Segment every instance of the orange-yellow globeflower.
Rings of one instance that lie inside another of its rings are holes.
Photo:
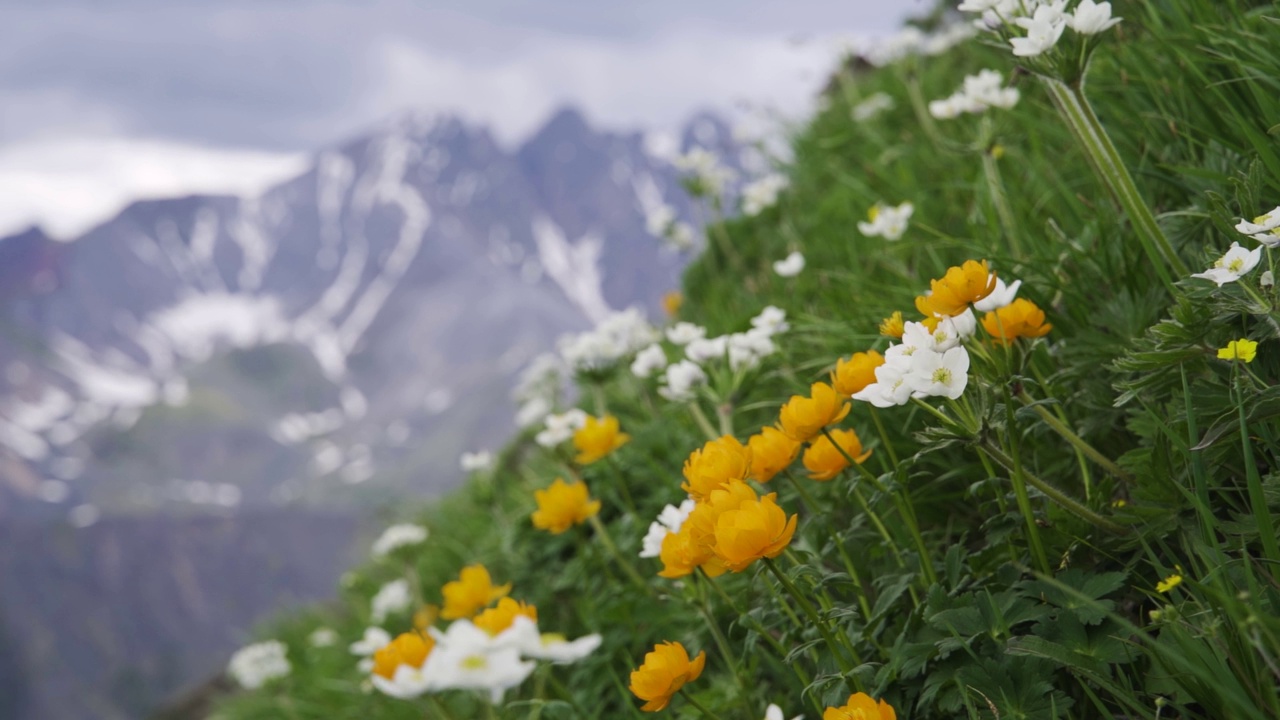
[[[951,267],[941,279],[931,280],[931,293],[916,297],[916,308],[926,317],[949,317],[962,314],[971,304],[988,296],[996,287],[996,275],[991,273],[987,261],[978,261],[970,260],[957,267]]]
[[[851,411],[849,398],[838,394],[835,389],[826,383],[818,382],[811,385],[809,397],[794,395],[782,407],[779,414],[779,425],[783,432],[797,442],[806,442],[819,435],[824,428],[843,419]]]
[[[645,702],[641,709],[647,712],[657,712],[667,707],[672,697],[687,683],[696,680],[702,673],[706,659],[705,651],[701,652],[691,661],[685,648],[678,642],[665,642],[655,646],[653,650],[646,654],[642,665],[631,672],[629,688],[634,695]]]
[[[628,434],[620,432],[618,419],[610,414],[600,418],[588,416],[583,426],[575,432],[572,439],[574,447],[580,452],[575,459],[579,464],[587,465],[602,459],[628,442],[631,438]]]
[[[986,313],[982,319],[982,325],[995,341],[1004,345],[1010,344],[1019,337],[1036,338],[1044,336],[1052,329],[1052,325],[1045,322],[1045,314],[1034,302],[1019,297],[1008,305],[995,311]]]
[[[561,534],[576,524],[580,524],[599,512],[601,505],[599,500],[591,500],[586,485],[580,482],[567,483],[561,478],[556,478],[548,488],[534,492],[538,508],[531,516],[532,524],[539,529],[546,530],[553,534]]]
[[[882,699],[878,703],[867,694],[859,692],[851,695],[844,706],[837,708],[827,708],[824,713],[823,720],[896,720],[896,711]]]
[[[859,392],[869,385],[876,382],[875,370],[885,362],[885,358],[878,352],[874,350],[855,353],[847,360],[841,359],[837,361],[835,370],[831,373],[832,385],[838,394],[849,396]]]
[[[421,668],[434,648],[435,640],[428,635],[413,632],[401,634],[387,645],[374,652],[372,673],[389,680],[393,678],[397,669],[403,664],[415,668]]]
[[[732,571],[741,572],[757,559],[778,557],[789,544],[796,530],[797,515],[792,514],[789,519],[785,512],[776,502],[776,494],[772,493],[758,499],[742,503],[735,509],[727,510],[718,517],[715,529],[715,555]]]
[[[742,480],[748,476],[752,463],[751,450],[731,435],[726,435],[708,442],[701,448],[694,451],[684,463],[683,474],[686,481],[681,487],[691,496],[700,502],[714,490],[734,479]]]
[[[892,338],[901,339],[905,331],[905,325],[903,316],[901,311],[896,311],[881,322],[879,326],[879,331],[881,335]]]
[[[762,483],[767,483],[780,472],[790,466],[799,454],[801,443],[791,438],[783,432],[773,427],[763,427],[761,432],[749,438],[748,443],[751,453],[751,462],[750,477]]]
[[[496,636],[511,627],[516,618],[522,616],[536,622],[539,617],[535,606],[506,597],[500,599],[495,607],[487,609],[477,615],[473,621],[474,625],[485,631],[492,636]]]
[[[499,599],[508,595],[511,589],[511,584],[495,586],[487,569],[481,563],[463,568],[458,580],[447,582],[442,589],[444,604],[441,614],[442,619],[451,620],[472,617],[479,611]]]
[[[871,450],[864,451],[856,432],[850,429],[837,429],[830,431],[831,437],[838,443],[838,447],[832,444],[831,439],[824,436],[814,441],[804,454],[803,463],[809,473],[810,478],[816,481],[830,481],[850,465],[849,458],[860,464],[870,456]]]

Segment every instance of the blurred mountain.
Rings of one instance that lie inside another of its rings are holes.
[[[22,712],[0,706],[0,718],[131,717],[110,699],[112,678],[137,665],[145,703],[182,684],[204,659],[216,665],[244,638],[247,627],[283,598],[313,598],[335,583],[346,559],[301,538],[321,538],[335,547],[352,541],[354,522],[322,523],[333,511],[348,519],[407,494],[436,494],[460,481],[460,452],[499,446],[514,430],[508,392],[520,368],[564,332],[583,329],[610,311],[639,306],[655,316],[662,294],[675,287],[686,260],[646,232],[646,218],[664,204],[688,221],[695,215],[669,160],[653,151],[652,137],[595,130],[574,110],[563,110],[517,149],[504,149],[484,130],[449,116],[405,115],[345,145],[317,153],[307,172],[252,199],[203,196],[138,202],[70,243],[55,242],[36,229],[0,240],[0,529],[21,533],[0,546],[0,695],[25,699]],[[198,652],[175,666],[163,660],[181,641],[179,619],[136,637],[127,620],[226,605],[199,583],[171,592],[145,592],[186,572],[208,571],[234,589],[266,584],[209,621]],[[671,149],[700,145],[733,154],[726,126],[710,114],[695,117]],[[96,660],[65,664],[51,647],[65,649],[91,621]],[[247,553],[243,543],[266,516],[280,519],[271,541]],[[299,575],[260,573],[282,562],[307,568]],[[100,552],[99,527],[111,527],[113,552]],[[164,667],[175,677],[154,679],[146,668]],[[97,585],[83,584],[108,572],[123,573]],[[8,678],[10,667],[25,669],[25,680]],[[66,703],[75,693],[98,702]]]

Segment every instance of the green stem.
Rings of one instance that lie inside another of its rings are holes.
[[[1244,396],[1237,381],[1238,405],[1238,415],[1241,434],[1242,456],[1245,466],[1250,504],[1256,521],[1264,554],[1270,562],[1280,566],[1280,544],[1278,544],[1274,524],[1253,455],[1245,409]],[[1238,366],[1241,362],[1237,361],[1232,364]],[[1235,380],[1239,380],[1238,374],[1232,373],[1236,375]]]
[[[651,588],[630,562],[622,555],[603,524],[595,514],[588,519],[601,542],[632,581],[646,596],[653,597],[653,592]]]
[[[817,614],[814,608],[776,564],[772,558],[762,558],[765,565],[775,576],[786,591],[792,596],[814,628],[818,631],[834,656],[843,673],[847,680],[858,682],[851,674],[853,669],[840,646],[836,641],[829,627]]]
[[[1216,536],[1216,520],[1211,509],[1208,487],[1207,473],[1200,450],[1193,449],[1199,444],[1200,439],[1185,367],[1180,365],[1180,371],[1184,396],[1185,409],[1187,420],[1188,446],[1192,464],[1192,472],[1196,495],[1199,505],[1197,512],[1201,522],[1202,533],[1207,547],[1217,547]]]
[[[989,194],[1012,255],[1018,261],[1026,260],[1021,245],[1019,231],[993,150],[993,144],[982,149],[983,168]],[[984,117],[984,123],[990,121]]]
[[[696,423],[705,434],[709,440],[716,440],[721,436],[710,422],[696,398],[687,404]]]
[[[447,720],[455,720],[453,714],[448,710],[447,705],[434,694],[428,694],[427,696],[429,701],[440,716]]]
[[[1143,199],[1114,145],[1084,95],[1082,83],[1071,86],[1057,79],[1044,78],[1060,114],[1087,155],[1100,178],[1125,211],[1153,267],[1168,290],[1174,292],[1170,269],[1177,278],[1188,275],[1188,269],[1178,256]]]
[[[715,619],[702,587],[702,580],[711,581],[699,567],[694,583],[698,593],[698,608],[704,619],[718,649],[734,676],[741,691],[740,696],[747,718],[751,717],[752,711],[748,701],[751,696],[751,688],[745,676],[741,659],[732,651],[727,638],[723,633]]]
[[[1068,426],[1056,417],[1043,406],[1036,403],[1024,390],[1017,397],[1025,405],[1029,407],[1052,429],[1073,446],[1096,463],[1113,476],[1126,482],[1132,482],[1133,477],[1071,430]]]
[[[789,469],[783,469],[783,473],[794,487],[801,498],[802,502],[810,512],[816,516],[821,514],[817,504],[808,492],[802,485],[800,481],[796,479]]]
[[[692,694],[682,690],[681,692],[686,700],[711,720],[720,720],[720,718],[714,713],[697,701]]]
[[[726,401],[717,406],[717,413],[719,424],[719,429],[721,436],[730,436],[734,435],[733,417],[734,408],[731,402]]]
[[[878,408],[870,405],[870,414],[876,427],[882,443],[894,467],[898,465],[899,461],[892,445],[889,440],[885,427],[880,417]]]
[[[1094,525],[1115,534],[1127,534],[1128,530],[1093,511],[1054,486],[1023,469],[990,440],[984,442],[983,449],[998,463],[1021,477],[1064,509]]]
[[[637,509],[629,489],[627,479],[620,465],[615,459],[614,455],[612,454],[605,459],[610,466],[616,479],[620,495],[628,511],[634,516],[638,515]]]

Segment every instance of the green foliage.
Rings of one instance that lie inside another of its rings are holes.
[[[1015,109],[943,122],[928,117],[915,99],[944,97],[979,68],[1014,68],[1008,49],[974,41],[936,57],[913,57],[873,71],[851,62],[836,72],[821,112],[794,137],[789,189],[765,212],[713,225],[705,252],[686,272],[681,319],[705,325],[712,335],[742,331],[766,304],[785,308],[793,326],[760,370],[717,376],[694,414],[621,369],[594,377],[581,394],[619,418],[633,440],[607,459],[578,470],[567,452],[543,452],[526,435],[512,442],[497,467],[423,511],[429,542],[352,573],[339,606],[270,628],[288,647],[294,673],[262,689],[225,698],[219,718],[472,717],[488,705],[465,691],[405,702],[369,690],[345,648],[369,623],[369,599],[386,581],[409,576],[423,603],[440,603],[440,588],[468,564],[483,563],[521,599],[537,604],[543,631],[603,634],[602,648],[575,665],[542,667],[493,712],[505,718],[640,717],[627,677],[657,641],[674,640],[709,655],[707,671],[663,712],[695,718],[697,702],[726,720],[761,718],[769,702],[812,718],[863,690],[912,718],[1280,718],[1280,559],[1273,517],[1280,512],[1280,327],[1275,288],[1259,282],[1275,256],[1266,250],[1259,269],[1224,287],[1186,276],[1162,283],[1142,243],[1036,78],[1015,72],[1022,99]],[[636,557],[648,524],[667,503],[679,503],[681,463],[710,436],[711,417],[740,439],[773,422],[786,398],[825,378],[839,356],[888,346],[877,324],[896,310],[912,318],[913,299],[952,264],[983,257],[1047,313],[1050,334],[1004,347],[979,338],[969,341],[970,380],[962,398],[877,410],[859,402],[841,426],[856,429],[872,456],[862,467],[821,484],[784,472],[766,488],[800,524],[786,554],[715,579],[655,577],[662,563]],[[1124,22],[1096,43],[1084,92],[1179,262],[1199,271],[1235,242],[1256,246],[1232,227],[1280,202],[1280,155],[1273,140],[1280,111],[1275,6],[1234,0],[1115,2]],[[644,579],[636,583],[602,536],[587,523],[555,537],[530,526],[534,490],[578,471],[602,506],[601,527]],[[856,231],[871,205],[907,201],[917,208],[906,237],[892,243]],[[870,120],[851,120],[852,109],[878,92],[894,97],[895,106]],[[1239,337],[1259,342],[1254,362],[1219,360],[1217,350]],[[808,269],[792,279],[771,273],[771,264],[795,248],[805,253]],[[320,623],[339,631],[338,646],[314,649],[305,638]],[[1156,583],[1177,573],[1183,583],[1159,593]],[[407,631],[411,618],[393,617],[385,626]]]

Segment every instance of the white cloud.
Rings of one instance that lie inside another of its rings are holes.
[[[163,141],[119,138],[47,138],[0,147],[0,237],[38,223],[54,238],[68,239],[84,232],[137,199],[180,196],[195,193],[253,195],[304,170],[307,155],[299,153],[275,153],[234,149],[217,149]]]

